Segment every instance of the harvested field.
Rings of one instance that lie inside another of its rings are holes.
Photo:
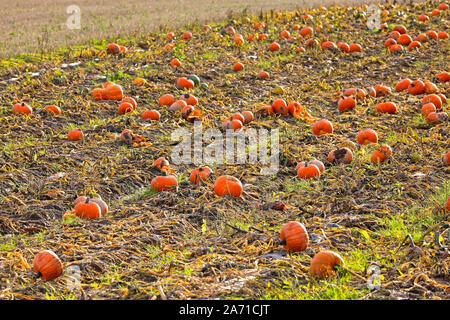
[[[448,32],[449,10],[441,10],[427,22],[417,22],[418,15],[431,13],[440,3],[430,2],[380,5],[380,23],[386,23],[386,29],[369,29],[367,7],[338,6],[271,11],[249,16],[237,15],[223,21],[197,24],[113,39],[128,50],[124,54],[107,54],[107,40],[52,52],[29,64],[6,58],[0,71],[1,102],[0,124],[0,299],[277,299],[363,299],[450,299],[449,219],[450,167],[443,158],[450,150],[450,131],[448,116],[449,81],[436,76],[449,71],[449,38],[425,39],[418,48],[391,53],[384,45],[395,26],[403,25],[412,38],[429,30]],[[193,184],[188,179],[196,164],[178,164],[170,157],[177,142],[170,139],[176,128],[191,132],[200,119],[203,129],[219,129],[233,113],[251,110],[256,119],[243,125],[244,129],[279,129],[279,170],[270,175],[261,174],[262,164],[209,164],[214,174],[203,183]],[[441,102],[439,119],[431,121],[422,115],[422,100],[430,93],[412,94],[407,90],[397,92],[396,85],[403,78],[434,83]],[[52,250],[62,261],[64,273],[50,282],[32,278],[33,258],[43,250]],[[306,250],[288,253],[279,242],[280,230],[288,221],[299,221],[306,228],[309,240]],[[335,268],[329,278],[319,280],[310,273],[312,257],[326,249],[341,255],[346,265]],[[75,201],[79,196],[100,197],[109,205],[109,212],[98,219],[84,219],[74,215]],[[124,96],[136,99],[137,107],[122,115],[117,111],[121,100],[93,99],[94,88],[103,88],[107,81],[122,86]],[[163,94],[172,94],[176,100],[190,94],[198,98],[196,122],[186,110],[184,116],[157,102]],[[213,183],[224,174],[240,179],[244,192],[238,197],[216,195]],[[275,113],[266,115],[258,109],[280,99],[300,104],[302,111],[297,115]],[[297,163],[314,159],[322,161],[326,169],[313,179],[298,178]],[[155,176],[175,175],[179,187],[157,192],[150,185]],[[329,160],[329,152],[344,145],[351,147],[353,158],[347,164]],[[378,142],[364,145],[356,142],[359,131],[369,128],[377,131]],[[342,52],[338,47],[320,48],[325,41],[360,44],[360,52]],[[329,119],[334,132],[316,136],[311,129],[317,119]],[[388,145],[393,152],[383,163],[372,163],[371,156],[380,145]],[[176,87],[176,79],[194,75],[200,80],[190,90]],[[311,26],[317,46],[308,47],[299,32],[304,26]],[[357,102],[353,109],[339,111],[338,104],[345,94]],[[377,112],[377,104],[393,102],[398,108],[393,114]],[[162,116],[158,121],[142,119],[142,112],[155,108]],[[27,114],[13,114],[13,105],[28,104],[34,112]],[[84,133],[81,141],[69,141],[67,134],[76,127]],[[168,167],[157,168],[153,162],[163,156],[169,161]],[[61,107],[61,114],[48,113],[46,104]],[[132,130],[135,140],[123,141],[124,129]],[[230,27],[242,36],[243,44],[232,37]],[[236,61],[244,65],[242,72],[232,70]],[[192,31],[191,40],[181,40],[182,33]],[[278,52],[267,49],[273,42],[280,44]],[[268,79],[257,77],[260,70],[268,71]],[[180,67],[171,66],[172,58],[180,60]],[[344,92],[349,88],[365,89],[361,91]],[[256,39],[265,32],[267,39]],[[281,36],[285,29],[291,36]],[[174,39],[166,36],[174,31]]]

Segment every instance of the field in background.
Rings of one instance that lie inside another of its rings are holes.
[[[179,27],[189,23],[197,22],[201,23],[226,18],[230,12],[241,13],[246,10],[250,13],[273,9],[281,10],[286,9],[294,9],[298,7],[316,7],[322,5],[328,5],[336,2],[340,4],[349,4],[376,2],[368,0],[347,0],[343,1],[315,0],[310,1],[300,0],[252,0],[248,1],[236,0],[228,0],[225,5],[223,0],[119,0],[115,1],[99,0],[94,2],[87,0],[19,0],[15,1],[5,0],[0,0],[0,15],[4,18],[0,28],[0,58],[27,52],[41,52],[51,48],[84,43],[92,39],[102,39],[136,33],[143,33],[151,31],[163,25],[174,27]],[[80,29],[70,29],[66,26],[66,22],[70,15],[65,11],[69,5],[76,5],[81,9]]]

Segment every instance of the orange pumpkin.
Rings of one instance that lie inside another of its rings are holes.
[[[308,164],[306,167],[306,165],[297,169],[297,177],[303,179],[310,179],[315,177],[319,177],[321,172],[320,170],[316,165],[312,164]]]
[[[338,102],[338,110],[341,111],[350,110],[355,108],[356,104],[356,100],[352,97],[345,97],[347,98],[340,99]]]
[[[141,116],[142,118],[142,119],[146,120],[150,119],[151,120],[159,120],[161,116],[159,112],[156,110],[147,110],[143,112]]]
[[[299,118],[304,110],[304,109],[298,102],[294,101],[290,102],[287,107],[288,113],[294,117],[295,119]]]
[[[299,33],[301,36],[305,38],[309,36],[312,36],[313,32],[313,29],[310,27],[303,27],[300,31]]]
[[[444,164],[447,164],[445,165],[450,166],[450,151],[448,151],[444,156]]]
[[[429,94],[437,92],[438,90],[437,86],[433,83],[431,82],[425,82],[424,85],[425,86],[424,93]]]
[[[238,62],[234,64],[233,69],[233,70],[237,72],[240,71],[244,70],[244,65],[242,63]]]
[[[392,150],[390,146],[386,145],[381,145],[372,153],[371,158],[372,163],[376,164],[378,163],[382,163],[388,158],[392,155]]]
[[[427,95],[422,99],[421,103],[423,107],[425,104],[432,103],[437,108],[435,109],[440,109],[443,103],[439,95],[435,94],[429,94],[431,95]]]
[[[178,182],[175,176],[171,175],[167,175],[169,176],[158,176],[152,179],[151,184],[150,186],[152,190],[160,192],[162,191],[177,190],[178,186]]]
[[[442,82],[446,82],[450,81],[450,73],[448,72],[441,72],[443,73],[436,74],[436,79],[437,77],[438,81]]]
[[[315,277],[319,279],[324,279],[335,275],[336,267],[340,265],[345,266],[344,261],[340,255],[332,251],[326,250],[318,253],[314,256],[311,262],[310,267],[310,273]]]
[[[432,103],[427,103],[422,106],[422,117],[425,119],[427,119],[429,114],[437,111],[436,106]]]
[[[324,119],[322,119],[315,122],[312,127],[312,131],[314,135],[319,136],[333,133],[333,127],[332,123],[328,120]]]
[[[87,219],[93,219],[98,218],[102,216],[102,211],[100,207],[97,203],[90,200],[90,198],[86,198],[86,200],[78,203],[75,206],[75,214],[79,217]]]
[[[14,104],[12,108],[12,112],[14,115],[19,114],[31,114],[32,112],[32,108],[27,104],[23,102],[21,103]]]
[[[412,38],[407,34],[402,34],[396,39],[397,43],[405,46],[409,45],[412,41]]]
[[[350,45],[349,43],[349,52],[361,52],[362,50],[362,49],[361,45],[355,43],[351,43]]]
[[[366,145],[372,143],[377,143],[378,141],[378,137],[377,132],[372,129],[366,129],[361,131],[360,131],[357,136],[357,140],[358,144],[362,145]]]
[[[395,103],[389,102],[383,102],[385,103],[381,103],[376,106],[376,111],[380,113],[384,113],[393,114],[397,112],[397,107]]]
[[[282,99],[277,99],[272,103],[272,107],[275,113],[284,115],[288,114],[288,110],[286,101]]]
[[[409,86],[412,82],[412,80],[408,78],[406,78],[401,80],[396,84],[395,89],[398,92],[400,92],[408,89]]]
[[[127,102],[124,102],[120,104],[118,108],[118,113],[120,114],[124,114],[128,112],[130,112],[134,110],[134,108],[132,104]]]
[[[112,84],[105,87],[103,93],[102,98],[106,100],[122,100],[123,98],[123,91],[121,86],[116,84]]]
[[[190,175],[190,180],[193,184],[197,184],[201,181],[205,181],[210,177],[212,173],[212,169],[207,166],[203,167],[200,167],[193,170]]]
[[[83,133],[80,129],[75,128],[71,130],[70,130],[67,136],[68,140],[73,141],[78,141],[82,139],[83,137]]]
[[[180,89],[193,89],[195,85],[193,81],[184,77],[181,77],[177,79],[176,86]]]
[[[49,250],[44,250],[36,255],[33,261],[33,265],[34,277],[46,281],[50,281],[55,279],[59,277],[63,272],[63,267],[62,263],[60,259],[53,251]]]
[[[180,63],[179,59],[175,58],[170,61],[170,65],[176,67],[180,67],[181,65],[181,61]]]
[[[173,112],[180,111],[187,106],[188,106],[187,102],[183,100],[178,100],[176,101],[170,105],[169,110]]]
[[[242,115],[244,118],[243,124],[246,124],[252,122],[254,120],[254,116],[252,112],[250,111],[244,111],[243,110]]]
[[[114,43],[110,43],[109,45],[108,43],[107,49],[107,53],[110,54],[119,54],[120,52],[120,46],[118,44]]]
[[[412,81],[408,87],[408,92],[413,95],[417,95],[421,94],[425,92],[425,85],[423,81],[419,80],[414,80],[416,81]]]
[[[227,194],[229,194],[234,197],[240,197],[243,191],[243,187],[241,181],[233,176],[225,175],[221,176],[215,181],[214,186],[214,192],[219,196],[223,196]]]
[[[283,246],[284,249],[290,252],[298,252],[303,251],[307,248],[309,240],[308,232],[303,224],[296,221],[289,221],[280,231],[280,240],[279,244]]]
[[[263,70],[262,70],[258,72],[258,78],[261,79],[268,79],[269,77],[269,73]]]
[[[273,52],[281,50],[280,49],[280,45],[278,43],[274,42],[269,46],[269,50]]]
[[[47,105],[44,107],[44,111],[45,110],[51,113],[56,114],[61,114],[61,110],[58,106],[54,105]]]
[[[158,104],[160,105],[164,105],[168,106],[172,105],[175,101],[174,96],[171,94],[163,94],[158,100]]]

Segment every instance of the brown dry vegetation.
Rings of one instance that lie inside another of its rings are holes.
[[[249,1],[233,0],[227,1],[225,6],[222,0],[194,0],[190,1],[170,0],[123,0],[119,1],[101,0],[96,1],[82,0],[78,1],[68,0],[19,0],[15,1],[5,0],[0,0],[0,16],[5,18],[0,26],[0,57],[10,56],[18,53],[39,51],[57,47],[84,43],[94,38],[99,39],[122,36],[133,33],[141,33],[152,31],[162,25],[168,25],[172,27],[179,27],[188,23],[203,22],[222,19],[227,16],[230,12],[239,13],[247,9],[249,13],[274,9],[293,9],[299,7],[311,7],[330,4],[336,1],[325,0],[302,1],[284,0],[253,0]],[[81,30],[69,30],[65,24],[70,14],[66,13],[66,8],[74,3],[81,8]],[[367,0],[346,0],[337,2],[341,4],[348,4],[378,2]]]

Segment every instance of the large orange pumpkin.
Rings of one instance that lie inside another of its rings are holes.
[[[339,265],[345,266],[344,261],[340,255],[332,251],[326,250],[318,253],[314,256],[311,262],[310,267],[310,273],[315,277],[320,279],[324,279],[334,275],[337,267]]]
[[[35,274],[34,277],[46,281],[50,281],[55,279],[61,275],[63,271],[63,266],[61,261],[57,255],[53,251],[49,250],[44,250],[35,256],[33,263],[33,270]]]
[[[308,232],[303,224],[296,221],[291,221],[286,224],[280,231],[280,245],[282,245],[285,250],[292,252],[299,252],[304,250],[307,248],[309,240]]]

